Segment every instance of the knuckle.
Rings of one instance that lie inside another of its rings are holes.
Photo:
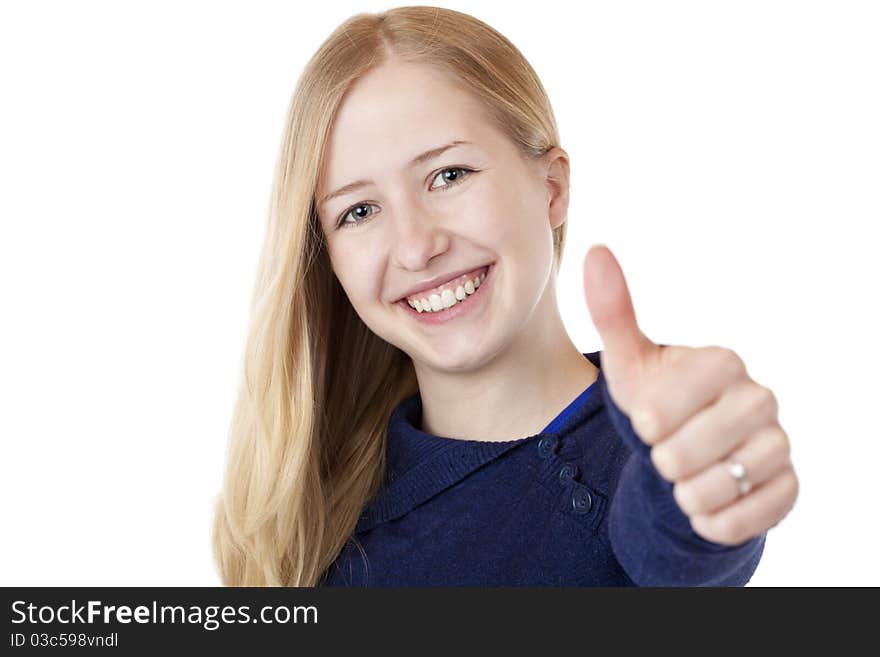
[[[789,458],[791,454],[791,449],[790,442],[786,433],[780,426],[776,425],[772,429],[769,435],[769,440],[771,444],[772,451],[786,458]]]
[[[708,510],[705,501],[697,490],[691,485],[680,483],[676,483],[673,487],[673,495],[682,510],[689,516],[701,514]]]
[[[633,427],[645,442],[652,443],[656,441],[658,428],[660,424],[660,417],[656,410],[649,406],[645,405],[635,409],[631,415],[631,423]]]
[[[715,356],[718,361],[720,367],[734,375],[743,373],[745,369],[744,363],[738,354],[733,350],[726,347],[717,346],[712,348]]]
[[[769,387],[759,384],[755,384],[757,389],[756,391],[758,408],[767,410],[770,415],[775,416],[778,412],[778,401],[774,392]]]
[[[666,445],[661,444],[652,448],[651,452],[651,456],[655,466],[660,473],[670,480],[677,480],[681,477],[686,468],[686,464],[680,452]]]
[[[778,510],[775,512],[776,520],[771,526],[771,528],[776,526],[788,515],[795,505],[799,492],[800,484],[797,476],[793,468],[790,464],[783,472],[775,476],[772,480],[773,485],[777,487],[773,492],[773,499],[772,503]]]
[[[777,498],[781,497],[781,502],[784,509],[776,514],[778,517],[773,526],[777,526],[791,511],[794,507],[799,494],[799,490],[800,486],[798,478],[791,466],[786,471],[778,476],[781,480],[780,492],[777,494]]]
[[[793,468],[790,467],[783,476],[784,476],[786,485],[785,489],[789,499],[792,504],[797,498],[799,494],[800,484],[799,480]]]
[[[732,513],[727,513],[717,519],[715,525],[715,534],[720,537],[720,542],[732,544],[737,544],[744,541],[748,531],[745,521],[740,514]]]

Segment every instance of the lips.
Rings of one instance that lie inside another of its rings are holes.
[[[469,278],[474,278],[484,271],[489,269],[490,263],[472,269],[468,269],[439,276],[424,282],[405,293],[398,301],[403,301],[410,297],[418,295],[425,296],[436,293],[445,286],[459,278],[462,278],[462,283]]]
[[[412,318],[417,324],[429,330],[434,330],[430,327],[441,327],[453,322],[460,326],[462,325],[462,320],[467,317],[479,317],[488,304],[492,293],[492,288],[495,266],[493,262],[488,268],[479,287],[475,287],[474,293],[448,307],[435,312],[421,312],[406,299],[402,299],[397,303],[405,315]]]

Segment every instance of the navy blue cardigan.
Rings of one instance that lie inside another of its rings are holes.
[[[418,393],[400,403],[389,420],[386,478],[382,490],[365,508],[354,533],[327,572],[321,586],[742,586],[751,578],[763,553],[766,532],[738,546],[723,546],[698,536],[672,496],[672,484],[663,479],[650,460],[650,447],[635,434],[627,417],[610,399],[597,352],[582,354],[600,369],[598,379],[539,434],[508,441],[492,442],[434,436],[421,430],[421,399]]]

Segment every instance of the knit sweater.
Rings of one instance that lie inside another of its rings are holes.
[[[717,545],[696,534],[672,495],[672,484],[661,476],[650,459],[650,447],[635,434],[628,418],[610,398],[597,352],[582,354],[599,368],[598,378],[540,433],[508,441],[479,441],[436,436],[421,430],[421,398],[419,392],[400,403],[388,419],[386,480],[380,492],[367,504],[352,536],[325,574],[321,586],[743,586],[751,578],[762,556],[767,532],[736,546]]]

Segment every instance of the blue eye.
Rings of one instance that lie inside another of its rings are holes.
[[[357,214],[358,210],[376,207],[374,204],[366,203],[360,203],[347,209],[340,217],[337,223],[337,228],[357,226],[366,222],[371,218],[373,213],[365,214]],[[444,168],[433,177],[432,181],[445,174],[450,173],[456,174],[452,179],[444,177],[445,184],[435,188],[430,188],[436,191],[442,191],[454,186],[473,173],[477,171],[466,167],[457,166]],[[346,221],[347,217],[353,213],[356,215],[355,221],[351,222]]]
[[[452,173],[459,172],[464,173],[464,177],[470,174],[473,170],[462,167],[450,167],[440,171],[433,179],[434,180],[446,173]],[[462,177],[463,176],[457,175],[452,180],[446,179],[446,184],[440,187],[440,189],[445,189],[459,182]]]
[[[343,227],[354,226],[365,222],[363,221],[346,222],[345,219],[350,215],[361,209],[375,207],[374,205],[366,203],[361,203],[346,211],[341,217],[337,227]],[[359,217],[368,220],[372,213],[368,215],[359,215]]]

